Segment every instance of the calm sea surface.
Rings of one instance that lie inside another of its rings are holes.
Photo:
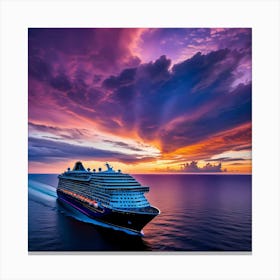
[[[93,222],[82,214],[61,204],[56,198],[57,175],[47,175],[29,174],[28,226],[28,241],[29,251],[251,251],[251,175],[193,175],[189,174],[159,175],[133,175],[137,180],[150,187],[150,192],[146,196],[151,204],[159,208],[162,212],[144,228],[144,236],[137,236],[109,228],[97,222]]]

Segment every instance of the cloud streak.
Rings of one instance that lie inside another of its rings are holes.
[[[37,161],[50,163],[51,162],[66,160],[77,160],[81,159],[88,160],[93,160],[116,161],[116,160],[124,163],[131,164],[137,162],[145,162],[150,161],[156,159],[153,157],[142,157],[136,154],[127,155],[119,152],[109,151],[103,150],[91,147],[84,146],[71,144],[59,141],[55,141],[46,139],[41,139],[30,137],[29,140],[29,146],[28,153],[30,162],[37,162]]]

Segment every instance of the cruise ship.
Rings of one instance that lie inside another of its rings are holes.
[[[62,202],[70,205],[89,217],[95,220],[100,221],[109,225],[135,232],[140,234],[144,226],[148,223],[155,217],[160,214],[160,210],[155,207],[150,205],[144,194],[149,192],[149,187],[143,186],[130,175],[122,173],[121,170],[116,171],[107,163],[105,164],[107,169],[103,171],[100,167],[98,170],[85,169],[82,162],[78,161],[75,165],[73,169],[68,168],[68,170],[58,176],[59,180],[57,190],[58,199]]]

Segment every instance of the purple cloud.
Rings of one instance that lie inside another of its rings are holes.
[[[132,155],[124,154],[119,152],[109,151],[99,149],[91,147],[69,144],[64,142],[38,138],[30,137],[29,140],[28,154],[28,158],[30,162],[36,162],[36,161],[52,163],[58,160],[75,159],[93,160],[114,161],[118,161],[129,164],[137,162],[143,162],[150,161],[156,159],[153,157],[142,157],[138,155]]]

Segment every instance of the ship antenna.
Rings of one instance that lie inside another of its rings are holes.
[[[110,170],[111,172],[112,168],[107,161],[105,164],[109,172]]]

